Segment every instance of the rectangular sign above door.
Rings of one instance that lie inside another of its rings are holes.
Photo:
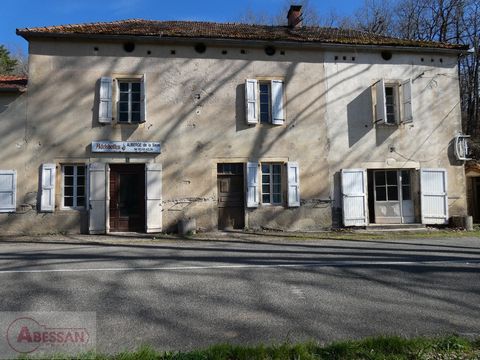
[[[157,153],[157,154],[161,152],[160,142],[133,141],[93,141],[91,145],[92,147],[92,152],[97,153]]]

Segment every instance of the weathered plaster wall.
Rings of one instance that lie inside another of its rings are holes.
[[[121,43],[42,41],[31,41],[28,107],[28,123],[11,134],[10,127],[17,126],[15,121],[5,121],[3,112],[0,134],[9,134],[9,156],[2,157],[0,168],[17,167],[19,187],[17,204],[36,201],[39,169],[42,163],[103,162],[157,162],[163,165],[164,230],[175,230],[177,223],[182,217],[195,217],[199,228],[214,229],[217,224],[216,164],[220,162],[275,161],[299,161],[302,206],[297,209],[266,206],[247,210],[247,226],[299,230],[311,230],[326,227],[339,222],[340,193],[338,172],[343,168],[400,167],[443,167],[448,169],[450,211],[453,216],[466,213],[464,168],[453,160],[449,144],[460,127],[460,115],[456,58],[447,55],[397,54],[388,62],[382,60],[379,53],[367,52],[344,53],[307,50],[279,49],[274,56],[267,56],[261,48],[245,48],[209,46],[204,54],[195,53],[192,45],[137,44],[133,53],[125,53]],[[147,122],[140,125],[102,125],[98,123],[98,82],[101,76],[141,75],[145,73],[147,78]],[[373,126],[371,85],[380,78],[395,79],[415,78],[413,94],[415,117],[413,125],[385,128]],[[286,122],[284,126],[246,125],[244,111],[244,79],[262,77],[284,77],[286,88]],[[86,213],[56,209],[54,214],[0,214],[2,230],[20,232],[80,231],[86,229]],[[161,142],[163,152],[159,155],[91,154],[90,143],[94,140],[140,140]],[[61,199],[60,175],[57,175],[57,206]],[[16,104],[25,111],[25,101],[23,96]],[[333,212],[329,199],[334,199]],[[395,152],[388,151],[393,145]]]
[[[391,60],[383,60],[379,52],[326,52],[325,60],[327,116],[326,120],[328,129],[330,178],[337,180],[331,183],[331,190],[334,197],[334,210],[337,220],[341,213],[341,195],[339,171],[344,168],[445,168],[448,172],[449,215],[466,215],[465,180],[463,162],[459,162],[454,159],[452,148],[452,140],[461,129],[460,105],[457,60],[455,56],[423,53],[394,53]],[[382,78],[387,80],[398,81],[412,79],[412,100],[414,116],[413,123],[396,126],[374,125],[374,96],[372,96],[372,85]]]
[[[161,141],[162,153],[157,156],[129,156],[129,161],[136,162],[156,161],[163,164],[164,229],[173,230],[182,217],[195,217],[200,228],[213,229],[217,223],[216,163],[222,161],[299,161],[302,198],[307,204],[299,210],[264,206],[248,212],[249,227],[264,226],[283,229],[320,228],[330,225],[330,209],[326,206],[318,206],[317,202],[330,196],[329,183],[318,181],[328,177],[326,131],[323,113],[325,109],[322,54],[317,52],[286,50],[284,55],[267,56],[262,49],[245,48],[247,54],[241,54],[241,48],[209,47],[204,54],[195,53],[193,46],[137,44],[134,53],[125,53],[121,43],[71,43],[32,40],[30,50],[29,104],[27,137],[29,145],[25,184],[28,191],[37,191],[39,178],[30,175],[37,172],[43,162],[126,161],[125,155],[91,154],[89,145],[92,140],[132,140]],[[97,120],[98,102],[96,89],[101,76],[141,75],[145,73],[147,80],[147,123],[139,125],[100,125]],[[247,77],[284,77],[286,86],[286,126],[257,125],[252,127],[245,124],[244,105],[244,82]],[[60,179],[57,183],[57,205],[61,197]],[[67,211],[60,210],[43,216],[54,217]]]

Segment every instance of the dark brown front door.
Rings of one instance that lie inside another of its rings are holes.
[[[244,221],[244,188],[243,165],[242,163],[234,163],[230,164],[218,164],[217,169],[218,204],[218,229],[243,229],[245,224]]]
[[[144,231],[145,227],[145,169],[144,164],[110,164],[110,231],[114,232],[125,231],[132,231],[139,232]]]

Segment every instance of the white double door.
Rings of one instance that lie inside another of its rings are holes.
[[[374,182],[374,205],[375,223],[383,224],[394,223],[415,223],[414,205],[412,195],[412,183],[411,179],[412,175],[410,170],[374,170],[373,174]]]

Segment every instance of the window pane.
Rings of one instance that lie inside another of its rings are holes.
[[[137,112],[141,111],[140,110],[140,103],[136,102],[132,102],[131,106],[131,110]]]
[[[402,180],[402,184],[405,185],[409,185],[410,183],[410,172],[408,171],[402,171],[401,174]]]
[[[381,171],[377,171],[379,172],[375,172],[375,184],[378,185],[385,185],[385,172]]]
[[[73,187],[64,187],[64,195],[67,196],[73,196]]]
[[[128,121],[128,113],[126,112],[120,112],[119,115],[119,121],[123,121],[124,122]]]
[[[281,195],[279,194],[273,194],[273,203],[281,203]]]
[[[140,93],[132,93],[131,98],[131,100],[135,102],[139,102],[140,100]]]
[[[128,93],[122,93],[121,91],[119,100],[122,101],[126,101],[124,102],[128,101]]]
[[[376,187],[376,201],[386,201],[386,188],[384,187]]]
[[[280,174],[281,170],[281,165],[276,164],[276,165],[271,166],[273,167],[273,173],[276,174]]]
[[[265,173],[269,173],[269,165],[265,164],[262,164],[262,172]]]
[[[84,175],[85,173],[85,166],[81,165],[78,165],[77,168],[77,175]]]
[[[260,107],[260,112],[263,113],[268,114],[269,110],[268,104],[261,104]]]
[[[64,174],[67,175],[73,175],[74,173],[74,171],[73,166],[64,166]]]
[[[77,196],[83,196],[85,192],[85,191],[84,187],[77,187]]]
[[[260,122],[263,123],[267,123],[269,122],[269,118],[268,113],[260,113]]]
[[[73,206],[73,197],[65,197],[64,200],[64,206],[70,207]]]
[[[136,82],[137,83],[132,83],[131,90],[132,88],[132,92],[140,92],[140,83]]]
[[[140,120],[140,113],[138,112],[132,112],[131,117],[131,121],[134,122],[139,122]]]
[[[84,207],[85,205],[85,198],[83,197],[78,197],[77,200],[77,206],[80,207]]]
[[[83,176],[79,176],[77,179],[77,185],[82,185],[82,187],[85,183],[85,177]]]
[[[269,85],[264,83],[259,85],[260,91],[260,93],[267,93],[268,95]]]
[[[387,171],[387,184],[390,185],[397,185],[397,171]]]
[[[386,85],[385,90],[386,97],[387,96],[392,96],[393,94],[393,87],[387,87]]]
[[[411,197],[410,186],[403,186],[402,189],[402,199],[405,200],[411,200]]]
[[[398,187],[396,186],[388,186],[388,200],[391,201],[397,201],[398,199]]]
[[[270,203],[270,195],[266,194],[265,193],[262,197],[262,203]]]
[[[126,102],[120,102],[119,105],[119,111],[123,112],[127,112],[128,110],[128,103]]]
[[[281,193],[281,184],[279,183],[275,184],[273,186],[273,192],[276,193]]]
[[[127,91],[128,91],[128,83],[122,82],[119,85],[120,91],[124,92]]]
[[[270,191],[270,186],[268,184],[264,184],[263,186],[262,184],[262,191],[265,195],[265,193],[269,193]]]
[[[73,185],[74,181],[74,178],[71,176],[65,176],[64,179],[64,183],[66,186],[71,185]]]

